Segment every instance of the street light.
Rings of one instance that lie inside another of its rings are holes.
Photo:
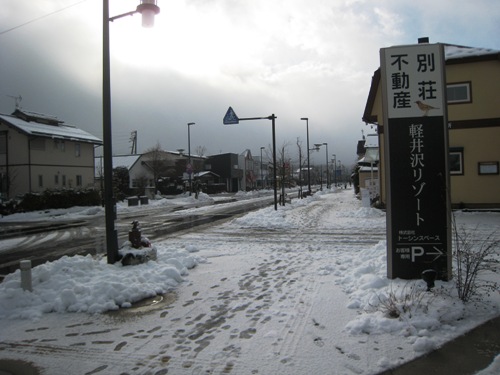
[[[336,188],[337,185],[337,178],[336,180],[337,172],[336,155],[337,154],[332,154],[333,158],[334,156],[333,163],[334,171],[333,169],[334,177],[334,182]]]
[[[260,147],[260,161],[261,167],[260,165],[261,177],[261,187],[263,190],[264,186],[263,171],[263,160],[262,151],[266,148],[264,147]]]
[[[329,173],[328,156],[328,143],[324,143],[322,144],[326,146],[326,189],[330,188],[329,187]]]
[[[323,183],[322,176],[322,167],[320,170],[321,174],[320,175],[320,189],[322,190]],[[327,143],[324,143],[320,144],[315,144],[316,149],[318,152],[321,146],[326,144]],[[327,187],[328,189],[328,185],[326,185]]]
[[[307,146],[308,152],[307,159],[308,171],[307,169],[308,177],[308,193],[310,196],[311,192],[310,171],[310,162],[309,139],[309,133],[308,122],[308,118],[301,118],[301,120],[305,120],[306,121],[307,133]]]
[[[319,151],[319,147],[316,145],[314,145],[314,147],[310,149],[308,149],[308,154],[313,151],[317,152]],[[317,184],[317,173],[315,173],[314,178],[314,184]],[[322,186],[321,189],[322,191]]]
[[[343,181],[342,180],[342,167],[341,160],[338,160],[338,165],[340,173],[340,177],[339,175],[340,180],[339,182],[341,185]]]
[[[109,22],[128,15],[132,15],[139,12],[143,17],[143,26],[150,27],[153,25],[154,15],[159,13],[159,8],[156,4],[156,0],[141,0],[140,4],[135,11],[130,12],[110,18],[109,15],[109,0],[103,0],[103,153],[104,175],[104,194],[105,216],[106,236],[107,258],[108,263],[112,264],[119,260],[117,231],[115,227],[116,209],[115,200],[113,194],[113,176],[112,143],[111,106],[110,62],[109,29]]]
[[[302,153],[301,148],[299,144],[299,138],[297,138],[297,142],[299,153],[299,194],[299,198],[302,199],[303,199],[302,185]]]
[[[187,171],[189,178],[189,196],[193,195],[192,194],[192,178],[193,168],[191,162],[190,140],[190,127],[196,124],[193,122],[191,122],[187,124],[188,128],[188,162]]]

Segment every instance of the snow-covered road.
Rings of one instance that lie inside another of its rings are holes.
[[[411,318],[391,319],[374,307],[388,292],[407,287],[408,283],[402,280],[388,281],[385,276],[385,213],[374,209],[362,208],[351,192],[343,190],[314,196],[275,210],[271,207],[259,210],[220,225],[175,236],[157,246],[160,266],[162,257],[172,257],[172,251],[185,252],[198,266],[189,270],[183,281],[164,296],[162,301],[145,307],[124,309],[107,313],[68,312],[72,307],[59,308],[71,296],[83,296],[82,285],[73,285],[80,275],[78,263],[71,269],[71,260],[64,260],[68,285],[54,292],[53,313],[39,313],[33,299],[26,299],[24,311],[35,311],[21,320],[23,306],[1,309],[0,359],[17,359],[33,363],[44,374],[289,374],[374,374],[412,359],[440,345],[499,313],[500,296],[494,295],[479,310],[462,304],[451,296],[423,296],[427,308],[413,310]],[[457,219],[469,226],[480,226],[486,233],[500,226],[500,214],[461,213]],[[148,275],[156,270],[150,265],[138,276],[142,266],[120,268],[119,273],[131,272],[129,282],[138,288],[153,283]],[[12,277],[0,285],[0,303],[6,304],[19,294],[13,290],[16,279]],[[108,279],[111,286],[124,288],[128,281],[110,273]],[[88,272],[109,272],[105,265],[90,266],[87,262]],[[453,287],[453,282],[437,284],[449,292]],[[87,279],[89,290],[103,287]]]

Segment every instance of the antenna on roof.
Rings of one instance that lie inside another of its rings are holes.
[[[14,99],[15,101],[15,108],[16,110],[21,109],[21,105],[20,104],[22,100],[22,96],[21,95],[15,96],[9,95],[5,95],[7,96]]]
[[[130,142],[132,142],[131,150],[131,154],[133,155],[137,153],[137,130],[131,132]]]

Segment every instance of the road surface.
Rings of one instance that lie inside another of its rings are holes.
[[[104,252],[105,232],[104,215],[100,214],[86,219],[70,219],[51,223],[37,221],[24,223],[17,223],[5,222],[0,227],[0,277],[18,269],[20,260],[31,260],[33,266],[57,259],[63,256],[94,254]],[[135,210],[119,213],[115,224],[119,238],[119,245],[127,240],[132,221],[139,220],[143,235],[151,240],[158,241],[163,239],[175,232],[213,223],[272,204],[274,200],[272,195],[267,194],[263,196],[244,200],[227,199],[216,204],[212,202],[203,202],[187,204],[183,206],[140,206]]]

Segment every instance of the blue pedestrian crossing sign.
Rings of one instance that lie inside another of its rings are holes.
[[[232,108],[233,107],[229,107],[223,119],[223,124],[226,125],[238,124],[239,123],[239,119]]]

